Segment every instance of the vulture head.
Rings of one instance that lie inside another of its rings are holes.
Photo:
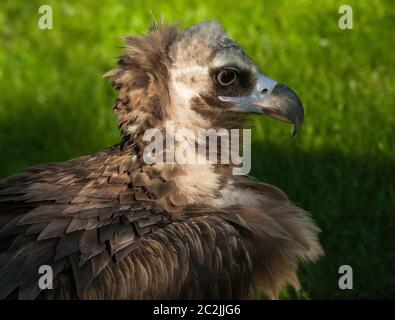
[[[153,24],[150,32],[142,37],[126,37],[127,45],[126,52],[120,59],[118,68],[108,73],[114,85],[120,92],[115,110],[119,117],[121,130],[127,141],[130,136],[137,135],[139,130],[144,130],[150,127],[157,127],[169,120],[186,128],[220,128],[240,127],[244,122],[245,116],[251,114],[266,115],[282,121],[294,124],[294,135],[298,132],[303,121],[304,111],[298,96],[290,88],[271,79],[260,72],[258,68],[239,45],[229,38],[217,22],[203,22],[192,27],[183,32],[178,32],[176,27]]]

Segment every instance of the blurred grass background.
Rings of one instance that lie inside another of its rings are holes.
[[[101,75],[115,66],[117,56],[122,53],[120,35],[145,33],[150,24],[150,10],[157,17],[163,15],[168,23],[179,22],[183,28],[203,20],[217,19],[232,37],[241,44],[265,74],[292,87],[304,100],[306,115],[303,130],[296,138],[290,139],[290,127],[268,119],[253,119],[253,175],[284,190],[296,203],[310,212],[323,230],[321,237],[326,256],[314,265],[303,266],[300,273],[303,289],[302,293],[284,292],[283,298],[332,299],[359,298],[395,298],[395,139],[394,94],[395,90],[394,51],[395,5],[393,1],[328,1],[280,1],[229,1],[126,1],[104,0],[65,1],[61,0],[29,1],[1,0],[0,5],[0,178],[14,174],[34,164],[63,160],[97,151],[119,141],[119,134],[111,111],[116,93]],[[338,7],[346,2],[353,7],[354,30],[340,30],[338,26]],[[54,14],[54,30],[40,30],[37,25],[39,17],[38,9],[41,4],[51,4]],[[344,264],[352,265],[354,273],[354,290],[338,289],[338,267]]]

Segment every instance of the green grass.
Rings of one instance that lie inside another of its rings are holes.
[[[120,36],[128,34],[140,34],[148,29],[151,10],[155,16],[163,15],[168,22],[179,22],[183,28],[202,20],[217,19],[234,39],[241,44],[265,74],[294,88],[305,102],[306,116],[302,132],[296,138],[290,139],[290,127],[268,119],[253,119],[253,174],[260,179],[283,189],[296,203],[309,211],[323,230],[321,237],[326,256],[316,264],[302,267],[300,272],[303,288],[300,298],[320,299],[327,298],[395,298],[395,102],[395,56],[393,47],[395,23],[395,4],[391,1],[347,1],[354,9],[354,29],[342,31],[338,27],[338,7],[346,1],[211,1],[27,1],[1,0],[0,7],[0,178],[14,174],[34,164],[62,160],[97,151],[119,141],[119,134],[111,111],[115,93],[101,76],[115,65],[116,57],[122,52]],[[54,11],[54,30],[41,31],[37,26],[39,4],[51,4]],[[338,267],[343,264],[352,265],[354,272],[354,290],[341,291],[338,287]],[[298,297],[293,292],[285,292],[284,298]]]

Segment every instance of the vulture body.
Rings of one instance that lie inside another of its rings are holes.
[[[162,130],[169,121],[182,128],[242,128],[245,116],[251,112],[251,106],[242,112],[246,105],[238,100],[251,95],[261,81],[270,85],[260,91],[268,102],[272,98],[284,97],[279,93],[284,87],[274,84],[259,75],[256,67],[240,47],[229,39],[216,22],[205,22],[179,33],[175,27],[154,24],[147,36],[127,37],[127,52],[120,58],[118,68],[107,73],[119,94],[114,109],[118,116],[122,137],[121,143],[98,153],[64,162],[37,166],[0,182],[0,299],[229,299],[252,298],[256,288],[262,288],[269,297],[277,297],[280,290],[289,283],[298,289],[296,270],[300,261],[317,259],[322,253],[317,237],[319,229],[303,211],[292,204],[283,192],[272,186],[244,177],[232,175],[232,164],[189,164],[145,163],[143,153],[148,142],[143,139],[144,132],[152,127]],[[260,112],[300,126],[303,114],[279,103],[278,109]],[[53,269],[53,289],[43,289],[38,285],[40,277],[39,268],[44,265]],[[287,91],[288,100],[296,101],[296,95]]]

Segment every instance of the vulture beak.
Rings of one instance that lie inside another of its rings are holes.
[[[244,112],[253,113],[264,114],[285,122],[294,124],[293,136],[299,131],[303,122],[304,114],[303,106],[298,96],[294,91],[283,84],[280,84],[273,80],[259,73],[255,87],[251,95],[247,96],[232,97],[230,96],[219,96],[218,98],[222,101],[232,103]]]

